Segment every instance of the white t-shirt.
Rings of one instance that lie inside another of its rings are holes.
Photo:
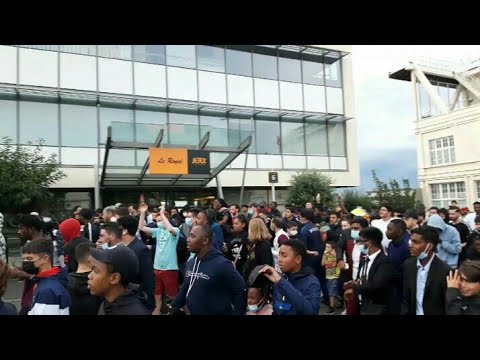
[[[352,263],[353,267],[352,272],[352,279],[355,280],[357,279],[358,272],[360,264],[360,261],[361,251],[358,244],[356,242],[352,251]]]
[[[470,231],[473,231],[475,228],[475,221],[474,221],[477,215],[475,212],[467,214],[464,218],[464,222],[470,227]]]

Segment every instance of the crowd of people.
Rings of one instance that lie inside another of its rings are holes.
[[[333,210],[323,208],[320,204],[306,203],[304,207],[288,206],[281,213],[276,202],[242,205],[228,204],[221,198],[215,199],[207,209],[186,206],[180,209],[148,206],[142,195],[138,205],[125,206],[118,204],[96,211],[75,207],[71,218],[64,221],[55,228],[36,213],[24,216],[19,220],[18,234],[21,241],[22,267],[9,266],[5,259],[0,259],[0,299],[5,294],[8,280],[14,278],[25,281],[19,314],[24,315],[291,315],[318,315],[323,305],[327,314],[360,315],[463,315],[480,314],[480,202],[474,203],[474,213],[466,214],[453,201],[448,210],[435,208],[415,210],[393,209],[387,205],[381,207],[378,213],[368,213],[359,207],[348,212],[339,196],[339,205]],[[0,301],[0,314],[18,314],[15,306]]]

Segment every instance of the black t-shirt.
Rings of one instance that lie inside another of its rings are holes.
[[[227,252],[226,256],[230,261],[235,261],[238,254],[238,259],[235,265],[236,269],[242,274],[242,269],[245,262],[247,258],[248,252],[247,244],[248,242],[248,231],[244,230],[241,234],[234,233],[231,241],[227,246]]]
[[[254,244],[249,246],[247,257],[243,267],[243,277],[247,282],[250,274],[255,267],[259,265],[267,265],[274,266],[274,262],[273,255],[271,251],[271,247],[269,241],[259,241]]]
[[[467,239],[470,233],[468,226],[465,223],[461,222],[457,224],[452,224],[457,230],[459,232],[461,241],[462,244],[468,241],[467,240]]]
[[[226,225],[230,227],[232,227],[232,219],[229,209],[225,208],[225,209],[217,211],[216,220],[219,224],[222,221],[225,216],[228,216],[228,220],[227,221],[224,225]]]

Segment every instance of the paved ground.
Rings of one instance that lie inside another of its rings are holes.
[[[22,281],[14,280],[10,280],[8,284],[7,291],[3,298],[3,301],[10,303],[16,306],[17,310],[20,310],[20,302],[22,295],[24,282]]]

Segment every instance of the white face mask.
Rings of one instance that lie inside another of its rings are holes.
[[[288,233],[292,236],[296,236],[298,233],[298,231],[297,230],[293,230]]]
[[[102,247],[103,250],[105,250],[109,249],[109,247],[108,243],[103,243],[101,247]]]
[[[184,212],[182,213],[184,218],[187,218],[188,214],[187,212]]]
[[[191,227],[193,223],[192,219],[187,217],[186,219],[185,217],[185,223],[187,226]]]

